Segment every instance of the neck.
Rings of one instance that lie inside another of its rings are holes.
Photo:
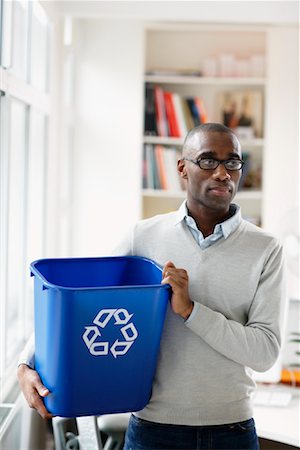
[[[187,207],[189,214],[195,221],[199,230],[200,230],[205,237],[206,237],[212,234],[216,225],[219,223],[221,223],[230,217],[230,211],[229,207],[224,210],[217,210],[208,208],[201,205],[196,205],[198,206],[191,205],[187,201]]]

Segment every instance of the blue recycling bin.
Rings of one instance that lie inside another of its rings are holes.
[[[35,260],[29,267],[34,278],[35,326],[35,366],[44,384],[52,393],[44,399],[46,407],[52,414],[64,417],[74,417],[141,410],[149,402],[166,311],[171,292],[170,286],[161,284],[162,270],[153,260],[133,256],[118,257],[49,259]]]

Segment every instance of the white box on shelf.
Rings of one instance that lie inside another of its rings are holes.
[[[234,54],[226,53],[221,53],[219,56],[219,76],[224,77],[228,77],[235,76],[236,72],[236,59]]]

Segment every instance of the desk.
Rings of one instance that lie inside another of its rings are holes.
[[[257,433],[260,438],[262,438],[298,447],[300,446],[300,388],[293,388],[281,385],[276,385],[271,387],[267,387],[267,389],[287,389],[292,392],[293,396],[289,404],[285,407],[264,405],[254,405],[254,417],[256,424]],[[258,389],[266,390],[266,387],[258,385]]]

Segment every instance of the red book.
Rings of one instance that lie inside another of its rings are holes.
[[[179,128],[176,116],[176,114],[173,102],[173,97],[171,92],[164,92],[164,96],[165,102],[166,112],[169,128],[169,135],[172,137],[181,137]]]

